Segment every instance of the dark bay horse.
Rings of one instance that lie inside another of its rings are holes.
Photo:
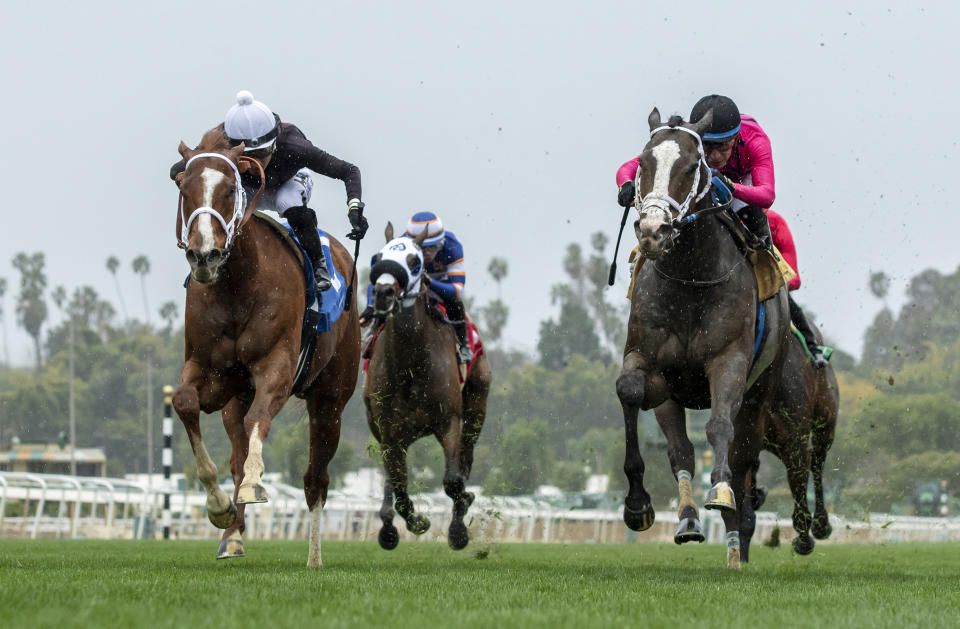
[[[380,445],[385,469],[384,498],[380,513],[383,524],[379,534],[380,546],[389,551],[397,546],[400,536],[393,524],[395,496],[396,511],[405,521],[408,530],[418,535],[428,531],[430,523],[426,516],[416,513],[407,490],[407,449],[417,439],[431,434],[440,442],[445,456],[444,491],[453,500],[453,516],[448,532],[448,543],[455,550],[464,549],[470,538],[463,520],[475,496],[464,489],[473,465],[473,451],[485,419],[487,397],[491,381],[491,371],[485,354],[478,355],[462,386],[458,377],[457,344],[452,327],[431,313],[428,294],[422,283],[423,261],[420,246],[426,235],[425,230],[417,239],[393,238],[393,226],[389,224],[385,233],[387,241],[371,271],[371,279],[374,283],[374,310],[387,320],[373,347],[363,390],[370,430]]]
[[[711,408],[706,434],[716,459],[704,508],[721,510],[727,533],[727,566],[738,570],[740,566],[739,529],[747,473],[756,466],[763,443],[764,424],[775,395],[790,321],[785,288],[765,302],[765,340],[759,355],[770,366],[756,377],[754,370],[759,295],[754,271],[717,215],[696,215],[710,206],[711,175],[703,154],[700,134],[711,125],[712,112],[693,125],[685,125],[678,115],[663,125],[655,108],[648,119],[652,136],[640,156],[637,182],[639,219],[634,223],[640,251],[647,260],[635,281],[622,369],[616,389],[623,408],[626,438],[625,472],[630,485],[624,508],[624,521],[633,530],[644,530],[653,524],[654,512],[643,484],[644,463],[639,451],[637,420],[639,411],[652,408],[668,443],[668,455],[673,473],[678,480],[680,525],[674,539],[679,543],[704,540],[690,481],[694,468],[694,448],[686,433],[685,408]]]
[[[181,142],[179,150],[187,165],[179,182],[182,207],[179,236],[192,272],[187,290],[185,320],[185,364],[172,402],[186,430],[206,493],[209,520],[223,531],[217,558],[243,556],[244,505],[268,500],[261,478],[264,471],[262,448],[273,419],[290,397],[300,346],[305,303],[305,280],[295,253],[263,220],[251,218],[240,181],[240,173],[257,165],[243,156],[243,144],[233,149],[216,128],[205,134],[196,151]],[[355,389],[359,360],[359,318],[354,306],[338,318],[330,331],[320,334],[304,396],[309,416],[309,463],[304,477],[306,501],[311,514],[308,566],[321,567],[320,518],[330,482],[327,467],[339,444],[341,412]],[[218,485],[218,472],[202,441],[198,413],[219,411],[232,445],[230,464],[235,487],[232,501]],[[341,243],[329,238],[334,265],[347,278],[353,261]]]
[[[764,448],[780,458],[787,470],[788,483],[794,501],[793,526],[797,534],[792,542],[794,550],[801,555],[810,554],[814,548],[814,539],[827,539],[832,532],[824,501],[823,488],[823,469],[827,453],[833,442],[839,406],[838,384],[831,364],[819,370],[812,366],[799,339],[791,338],[787,348],[776,398],[766,425]],[[741,558],[746,562],[749,558],[749,547],[755,526],[754,509],[759,509],[765,497],[765,492],[759,488],[754,489],[757,469],[753,468],[748,479],[747,494],[753,500],[746,500],[741,525]],[[807,494],[808,479],[812,471],[815,495],[815,512],[812,518],[808,507]],[[819,332],[813,325],[818,344],[823,342]]]

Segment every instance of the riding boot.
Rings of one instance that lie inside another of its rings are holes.
[[[789,303],[791,319],[795,326],[802,335],[809,351],[811,356],[811,362],[815,368],[820,369],[824,368],[827,364],[827,360],[820,346],[817,342],[813,331],[801,307],[789,295]]]
[[[768,249],[772,248],[772,236],[768,220],[762,208],[753,205],[749,205],[737,211],[737,215],[750,232],[759,240],[760,248]]]
[[[307,206],[295,206],[287,209],[283,215],[288,221],[295,235],[308,255],[313,266],[315,277],[316,288],[318,295],[331,287],[331,281],[321,243],[317,230],[316,213]]]
[[[460,362],[465,365],[469,364],[473,360],[473,355],[468,342],[465,310],[462,302],[457,301],[452,303],[446,303],[447,313],[449,319],[454,328],[458,343],[458,357]]]

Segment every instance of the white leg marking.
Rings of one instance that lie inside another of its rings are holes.
[[[218,475],[216,466],[213,462],[201,441],[197,449],[196,460],[198,471],[198,477],[205,489],[207,494],[207,504],[209,509],[216,513],[223,513],[229,509],[230,499],[227,495],[220,487],[218,483]]]
[[[244,465],[244,474],[243,483],[258,483],[260,480],[264,471],[264,466],[262,458],[262,441],[259,434],[259,424],[258,422],[253,425],[250,436],[248,453]]]
[[[317,504],[310,509],[310,521],[309,546],[307,567],[322,567],[321,548],[321,519],[324,503],[322,500],[318,500]]]

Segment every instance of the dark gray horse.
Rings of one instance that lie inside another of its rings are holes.
[[[622,370],[617,382],[617,393],[623,407],[626,438],[625,472],[630,485],[624,508],[624,521],[633,530],[644,530],[653,524],[654,512],[643,484],[644,465],[639,450],[637,427],[638,411],[652,408],[668,443],[668,457],[678,482],[680,523],[675,542],[703,541],[702,527],[691,490],[695,451],[686,433],[685,408],[712,408],[705,432],[716,457],[704,508],[721,510],[727,533],[727,566],[740,568],[739,527],[746,475],[756,465],[763,441],[764,421],[774,398],[790,319],[785,288],[765,302],[765,342],[757,344],[758,291],[754,271],[718,215],[694,217],[710,206],[710,172],[703,155],[700,134],[711,125],[712,112],[695,124],[685,125],[677,115],[663,125],[657,108],[648,117],[652,137],[640,155],[637,186],[639,218],[634,224],[641,253],[647,260],[634,284]]]
[[[786,468],[789,487],[794,500],[793,525],[797,535],[792,542],[794,550],[801,555],[810,554],[814,548],[814,539],[827,539],[831,533],[831,527],[825,505],[823,487],[823,469],[827,453],[833,442],[839,406],[838,384],[831,365],[818,370],[810,362],[799,339],[791,338],[787,348],[776,400],[766,424],[764,448],[780,458]],[[744,501],[741,526],[741,559],[748,561],[750,541],[755,528],[754,509],[760,508],[766,493],[761,489],[752,489],[757,472],[754,468],[748,478],[747,493],[753,499]],[[815,512],[812,517],[808,507],[807,487],[812,472],[815,496]],[[818,344],[823,342],[816,327],[812,325]]]

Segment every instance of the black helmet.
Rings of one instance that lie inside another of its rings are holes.
[[[702,139],[707,142],[724,142],[735,136],[739,132],[741,121],[739,109],[733,100],[725,96],[713,94],[701,98],[694,106],[691,112],[689,122],[694,123],[700,120],[712,109],[713,113],[712,123],[709,132],[703,134]]]

